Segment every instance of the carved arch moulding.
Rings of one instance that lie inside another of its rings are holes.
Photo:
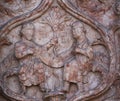
[[[120,92],[118,92],[120,89],[120,71],[119,66],[120,62],[119,45],[120,35],[119,37],[120,30],[119,20],[120,14],[120,1],[118,0],[64,0],[1,0],[0,3],[1,8],[0,9],[0,62],[0,100],[7,101],[120,101]]]

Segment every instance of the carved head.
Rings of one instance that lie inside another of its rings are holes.
[[[28,40],[32,40],[33,34],[35,30],[35,28],[33,24],[31,23],[28,23],[24,24],[21,28],[21,32],[20,30],[21,37],[27,39]]]
[[[77,21],[78,22],[74,22],[72,26],[73,30],[73,37],[77,39],[79,39],[84,36],[85,32],[85,30],[83,24],[81,22]]]

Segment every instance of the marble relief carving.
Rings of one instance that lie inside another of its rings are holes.
[[[84,0],[1,0],[0,4],[2,8],[0,8],[0,15],[3,15],[0,18],[1,22],[0,33],[0,84],[1,92],[6,99],[5,101],[120,101],[119,94],[119,79],[120,75],[119,70],[119,48],[118,44],[119,36],[119,23],[117,26],[118,29],[114,28],[116,26],[111,24],[116,20],[119,20],[119,5],[119,0],[115,2],[111,0],[110,1],[104,0],[90,0],[92,1]],[[11,5],[8,8],[7,5]]]
[[[0,3],[1,8],[0,6],[1,9],[0,10],[1,19],[0,20],[0,24],[1,26],[5,24],[3,23],[7,23],[7,21],[14,17],[22,15],[31,11],[37,7],[41,2],[41,0],[1,0]]]

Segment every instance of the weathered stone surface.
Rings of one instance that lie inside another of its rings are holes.
[[[0,89],[0,101],[120,101],[120,47],[119,43],[120,39],[120,0],[1,0],[0,3]]]

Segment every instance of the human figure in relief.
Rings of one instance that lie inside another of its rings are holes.
[[[15,55],[17,59],[18,59],[20,64],[19,77],[20,81],[24,87],[24,89],[25,91],[27,86],[28,87],[34,85],[40,85],[41,90],[45,89],[44,88],[45,74],[44,67],[42,63],[38,57],[36,55],[37,50],[38,52],[38,48],[36,48],[36,45],[32,42],[32,38],[34,33],[34,25],[31,23],[26,23],[28,24],[24,24],[21,29],[20,36],[21,34],[21,40],[15,44]]]
[[[76,46],[73,52],[74,52],[75,56],[74,59],[69,62],[66,63],[64,67],[64,89],[62,90],[66,91],[70,91],[69,90],[70,83],[76,83],[80,92],[83,92],[84,91],[83,82],[83,76],[87,74],[87,70],[88,72],[91,67],[91,62],[93,58],[93,51],[90,45],[89,44],[88,40],[85,34],[86,34],[86,31],[83,24],[80,22],[74,22],[72,26],[73,32],[73,36],[76,42]]]

